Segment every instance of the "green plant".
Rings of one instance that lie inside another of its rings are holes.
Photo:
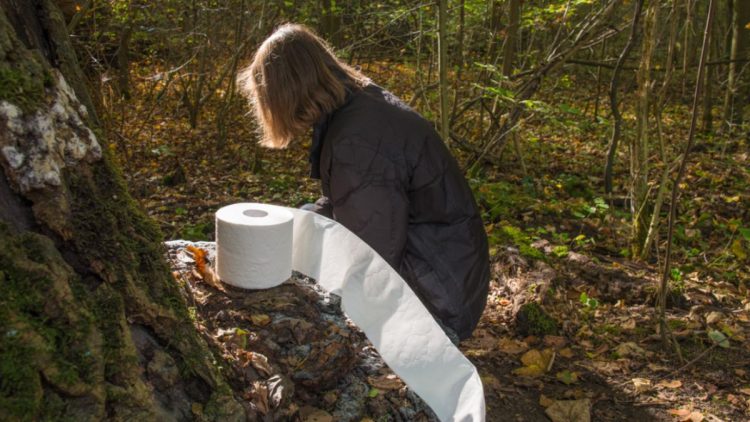
[[[609,209],[609,206],[604,199],[600,197],[595,197],[592,204],[586,204],[577,210],[573,210],[573,215],[577,218],[581,219],[585,219],[594,216],[604,216]]]
[[[593,297],[589,297],[587,293],[586,292],[582,292],[579,298],[580,303],[583,305],[586,310],[591,311],[595,310],[599,305],[599,301]]]

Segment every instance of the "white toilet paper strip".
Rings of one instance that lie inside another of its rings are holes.
[[[292,270],[292,245],[293,217],[292,213],[280,207],[265,204],[247,203],[240,203],[223,207],[216,214],[216,234],[217,254],[216,271],[220,279],[228,284],[247,289],[262,289],[274,287],[290,278]]]
[[[442,421],[485,421],[485,404],[482,384],[476,368],[451,342],[412,290],[395,270],[367,244],[339,223],[311,212],[296,209],[266,205],[268,214],[293,214],[292,268],[317,280],[320,285],[330,292],[341,296],[343,310],[366,335],[385,361],[403,381],[427,403]],[[275,249],[274,239],[268,238],[255,240]],[[258,204],[235,204],[230,207],[249,209]],[[251,224],[252,220],[240,220],[238,224]],[[217,212],[217,227],[223,225]],[[222,242],[228,236],[222,232]],[[222,247],[217,241],[217,251]]]

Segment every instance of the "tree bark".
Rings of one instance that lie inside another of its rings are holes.
[[[192,419],[196,411],[213,420],[244,420],[246,413],[217,369],[217,361],[192,325],[186,306],[164,260],[161,236],[154,224],[137,208],[100,137],[83,77],[68,39],[63,15],[51,0],[0,0],[0,168],[0,284],[4,289],[0,301],[0,362],[0,414],[11,419],[88,420],[118,419],[137,420]]]
[[[706,28],[704,32],[696,84],[693,99],[691,115],[691,122],[688,134],[687,144],[679,166],[678,172],[672,184],[673,188],[671,194],[670,207],[668,221],[665,257],[658,293],[658,304],[657,308],[659,319],[660,334],[665,347],[668,345],[668,336],[671,332],[666,320],[666,302],[668,291],[668,282],[671,272],[671,255],[675,220],[677,215],[676,210],[678,205],[680,193],[680,185],[685,174],[692,147],[694,142],[698,115],[698,105],[704,79],[705,64],[707,60],[708,47],[710,43],[710,29],[715,10],[715,0],[710,0],[706,20]],[[682,358],[678,342],[672,337],[673,342],[678,355]]]
[[[739,115],[734,111],[734,99],[736,95],[736,78],[737,70],[736,61],[738,57],[738,45],[740,30],[740,26],[737,0],[730,0],[731,4],[731,13],[730,28],[731,36],[729,50],[730,54],[729,58],[730,62],[727,71],[727,87],[725,94],[723,109],[723,129],[726,129],[726,133],[731,134],[733,129],[737,122],[735,118]]]
[[[446,144],[450,143],[449,103],[448,92],[448,71],[447,48],[447,0],[440,0],[438,6],[438,57],[439,77],[440,109],[440,133],[443,140]]]
[[[682,91],[684,96],[685,93],[687,77],[687,73],[692,61],[692,53],[693,49],[691,45],[693,30],[693,11],[694,5],[693,0],[685,0],[685,19],[683,45],[682,43],[683,53],[683,78]]]
[[[520,0],[510,0],[509,5],[509,25],[504,47],[502,71],[504,76],[509,77],[512,73],[515,56],[515,50],[517,35],[519,28],[520,6]]]
[[[713,127],[713,84],[714,76],[716,72],[715,67],[707,67],[704,85],[702,119],[701,128],[701,132],[708,133],[712,131]],[[716,56],[717,49],[713,40],[712,43],[708,45],[707,60],[711,60],[712,56]],[[711,31],[716,31],[712,26],[705,29]],[[714,39],[713,34],[709,36],[712,40]]]
[[[750,21],[750,2],[739,0],[734,0],[732,12],[732,36],[728,74],[727,90],[724,101],[724,122],[731,129],[743,121],[743,109],[750,101],[750,83],[747,76],[747,62],[742,61],[750,58],[750,29],[745,27]],[[740,76],[745,73],[744,79]]]
[[[649,114],[651,102],[652,81],[651,76],[652,62],[656,46],[659,21],[659,10],[661,5],[657,2],[652,2],[646,13],[643,30],[644,36],[640,65],[637,75],[638,88],[636,110],[636,135],[629,144],[630,164],[630,188],[632,223],[631,246],[634,258],[641,256],[647,234],[650,215],[653,209],[653,205],[649,200]]]
[[[646,260],[651,252],[653,244],[658,234],[661,217],[661,211],[666,195],[669,182],[670,167],[662,126],[662,116],[664,107],[668,99],[668,93],[672,84],[672,77],[674,69],[674,59],[677,40],[678,0],[672,0],[671,10],[669,16],[670,26],[666,62],[664,67],[665,72],[661,87],[653,102],[654,118],[656,124],[658,145],[663,167],[658,189],[653,204],[653,208],[646,238],[641,249],[640,259]]]

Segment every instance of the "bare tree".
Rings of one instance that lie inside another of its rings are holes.
[[[667,232],[667,239],[665,257],[659,289],[658,313],[660,332],[664,346],[668,346],[671,331],[668,326],[666,318],[666,301],[668,293],[668,283],[671,273],[671,258],[674,228],[680,192],[680,184],[685,174],[689,157],[694,141],[698,115],[698,106],[704,81],[704,75],[710,41],[710,30],[715,10],[715,0],[710,0],[708,10],[695,89],[694,93],[691,116],[691,122],[687,142],[673,186],[671,195],[670,208]],[[681,357],[679,345],[672,335],[672,340],[677,353]]]
[[[612,111],[613,119],[613,129],[608,148],[607,159],[605,165],[604,184],[606,193],[612,193],[612,187],[613,169],[622,128],[622,116],[619,110],[619,106],[617,97],[620,79],[620,73],[624,63],[635,44],[637,39],[640,18],[644,0],[639,0],[636,4],[629,37],[625,46],[619,56],[613,72],[609,91],[610,107]]]

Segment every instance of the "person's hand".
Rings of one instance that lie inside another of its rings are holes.
[[[307,211],[311,211],[328,218],[333,218],[332,214],[332,207],[329,198],[323,196],[318,199],[315,203],[308,203],[301,206],[300,209]]]

